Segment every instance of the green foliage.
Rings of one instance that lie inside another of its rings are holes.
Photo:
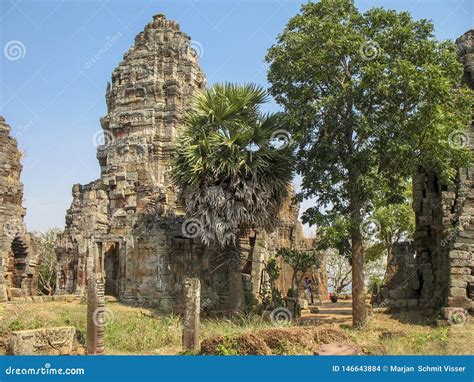
[[[322,218],[316,223],[320,227],[318,230],[318,238],[317,249],[325,251],[331,249],[336,249],[340,255],[351,259],[351,250],[350,235],[349,231],[350,223],[349,219],[339,215],[333,219],[320,215],[311,215],[312,207],[303,214],[303,219],[307,221],[311,221],[311,216]]]
[[[385,247],[383,243],[379,242],[378,242],[366,248],[365,253],[365,260],[366,262],[373,261],[377,260],[383,257],[385,253]]]
[[[49,295],[54,293],[56,286],[57,259],[55,251],[58,236],[62,231],[57,228],[51,228],[44,232],[37,232],[33,233],[37,246],[36,248],[39,252],[40,263],[38,275],[38,289],[42,294]]]
[[[267,309],[271,308],[275,308],[279,306],[282,306],[283,302],[281,292],[276,288],[275,284],[279,277],[282,269],[278,265],[277,258],[270,258],[265,265],[264,270],[268,274],[269,280],[270,292],[266,291],[263,297],[263,303]]]
[[[176,147],[176,153],[173,163],[172,177],[179,190],[179,196],[185,207],[187,214],[200,222],[201,237],[204,243],[217,242],[224,246],[233,244],[242,228],[253,226],[273,228],[281,203],[288,193],[288,185],[292,178],[293,168],[292,149],[290,145],[283,147],[275,147],[273,140],[274,134],[285,127],[280,114],[263,114],[259,107],[268,100],[267,95],[261,87],[250,85],[218,84],[196,97],[194,107],[186,116]]]
[[[216,349],[217,355],[239,355],[237,340],[234,338],[228,337],[224,337],[222,343],[218,344]]]
[[[378,275],[373,275],[373,276],[369,278],[368,289],[369,291],[378,290],[383,283],[383,279]]]
[[[315,252],[313,251],[282,248],[278,253],[288,265],[292,268],[295,273],[299,272],[303,273],[307,271],[312,267],[320,268],[320,261]]]
[[[273,286],[277,279],[279,278],[281,269],[278,265],[277,260],[276,258],[270,258],[266,264],[265,265],[264,269],[267,274],[269,277],[269,281],[272,286]]]
[[[415,215],[413,209],[413,201],[411,183],[407,181],[404,191],[401,195],[398,203],[389,204],[383,196],[375,200],[375,208],[372,216],[380,225],[380,232],[377,232],[376,239],[383,243],[385,254],[388,255],[392,248],[393,244],[398,242],[402,239],[411,239],[415,230]]]
[[[320,268],[320,259],[316,255],[316,251],[300,250],[283,248],[278,251],[278,255],[282,257],[285,262],[293,269],[292,282],[292,288],[288,292],[289,297],[299,298],[298,293],[298,286],[302,279],[306,271],[313,267]],[[297,302],[294,305],[293,313],[295,317],[299,317],[301,313],[301,308]],[[300,274],[298,278],[298,273]]]

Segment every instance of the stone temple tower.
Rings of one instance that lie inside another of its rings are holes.
[[[169,189],[170,181],[168,174],[171,151],[181,117],[190,107],[192,94],[205,88],[205,78],[199,67],[197,55],[190,45],[190,37],[179,30],[179,25],[159,14],[135,37],[135,45],[125,54],[124,59],[112,73],[112,85],[108,84],[106,96],[108,113],[101,121],[105,140],[104,145],[98,147],[97,155],[101,168],[101,178],[103,183],[109,187],[109,194],[112,216],[126,212],[126,208],[144,208],[153,192],[163,191],[160,209],[174,203],[173,194]]]
[[[191,46],[191,37],[180,31],[178,24],[158,13],[135,38],[135,43],[124,56],[123,60],[112,73],[112,83],[107,83],[106,95],[107,115],[101,119],[102,130],[93,138],[98,144],[97,155],[101,171],[101,178],[87,185],[73,185],[73,202],[67,213],[65,234],[60,238],[57,250],[60,269],[58,283],[60,293],[83,293],[86,281],[86,273],[93,270],[106,273],[106,293],[119,295],[123,300],[156,301],[161,299],[164,286],[165,273],[169,273],[166,257],[171,238],[169,224],[176,215],[175,193],[169,177],[170,159],[173,144],[181,118],[191,105],[192,96],[205,88],[205,78],[199,66],[197,54]]]
[[[59,238],[57,249],[59,272],[57,293],[83,296],[89,273],[98,271],[105,276],[105,294],[117,296],[123,302],[154,305],[166,310],[179,310],[185,277],[200,277],[202,299],[209,309],[225,310],[228,303],[228,261],[217,248],[204,247],[197,237],[190,237],[183,233],[184,214],[176,200],[176,191],[170,181],[170,163],[173,145],[185,112],[192,107],[192,96],[205,89],[205,77],[199,66],[197,53],[191,46],[191,38],[181,31],[177,23],[166,19],[163,15],[156,15],[135,38],[135,43],[124,56],[123,60],[113,72],[111,84],[107,84],[106,99],[108,114],[101,119],[102,129],[97,154],[101,170],[101,178],[86,185],[73,185],[73,202],[67,212],[65,233]],[[242,237],[243,248],[242,275],[249,300],[261,292],[264,261],[282,245],[288,246],[302,241],[302,230],[298,218],[298,206],[289,201],[282,209],[279,228],[272,233],[253,231]]]

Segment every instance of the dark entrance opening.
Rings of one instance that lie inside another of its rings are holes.
[[[119,269],[119,244],[115,242],[107,242],[103,244],[104,262],[105,284],[105,294],[112,296],[118,296],[119,287],[118,283]]]
[[[20,236],[16,236],[13,241],[11,247],[13,254],[13,266],[11,278],[11,286],[14,288],[21,288],[22,284],[23,278],[26,277],[25,273],[27,265],[26,259],[28,255],[28,247],[27,245]]]

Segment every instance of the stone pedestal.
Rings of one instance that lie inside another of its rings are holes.
[[[88,280],[87,295],[87,354],[92,355],[98,355],[103,354],[105,349],[104,342],[105,320],[105,309],[104,286],[104,281],[101,274],[96,274]]]
[[[183,333],[183,347],[188,350],[197,351],[200,349],[199,338],[200,308],[200,299],[201,289],[200,280],[197,278],[187,278],[185,281],[185,309]]]

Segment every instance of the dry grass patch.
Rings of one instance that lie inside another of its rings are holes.
[[[446,355],[469,354],[473,353],[472,343],[474,343],[474,324],[472,320],[465,325],[455,326],[437,326],[436,319],[432,317],[426,317],[417,312],[390,314],[376,314],[370,318],[367,328],[357,331],[347,328],[345,329],[349,338],[361,348],[364,354],[416,355]]]
[[[303,327],[289,327],[265,329],[258,331],[258,333],[246,333],[236,336],[220,336],[204,340],[201,344],[201,354],[214,355],[304,355],[314,354],[320,344],[345,341],[348,339],[345,333],[335,325],[323,325],[318,327],[305,326]]]

